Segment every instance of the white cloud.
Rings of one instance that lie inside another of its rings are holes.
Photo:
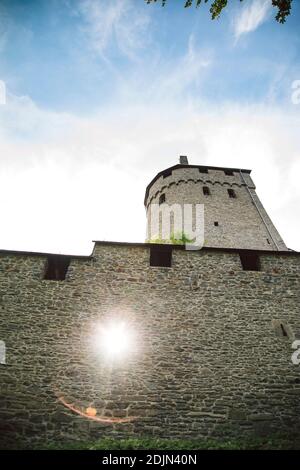
[[[206,76],[204,71],[212,65],[212,55],[209,51],[205,51],[195,47],[195,40],[193,35],[190,35],[186,54],[180,57],[168,64],[161,64],[159,70],[161,71],[156,76],[151,87],[152,93],[155,86],[156,91],[155,93],[159,100],[164,99],[169,99],[180,96],[185,96],[184,92],[192,86],[200,86]]]
[[[161,55],[155,51],[150,60],[140,61],[117,84],[114,102],[88,117],[41,109],[28,97],[15,97],[8,92],[7,104],[0,107],[0,193],[1,215],[0,248],[39,251],[91,253],[91,239],[129,241],[143,241],[145,233],[145,217],[143,199],[146,186],[156,173],[176,163],[179,154],[188,154],[191,163],[198,164],[252,168],[259,196],[290,248],[300,249],[299,239],[300,223],[297,213],[300,203],[300,187],[298,183],[300,148],[299,136],[300,116],[296,106],[281,110],[272,105],[274,91],[270,90],[269,106],[225,104],[214,107],[201,101],[201,87],[213,62],[212,52],[197,48],[191,34],[186,52],[175,60]],[[120,1],[80,0],[77,9],[85,23],[85,34],[93,50],[106,59],[112,43],[126,56],[135,59],[148,40],[148,18],[128,0]],[[266,2],[255,1],[244,10],[236,25],[237,37],[256,28],[267,16]]]
[[[236,17],[233,24],[236,41],[242,35],[251,32],[255,30],[264,22],[268,19],[271,8],[272,7],[271,0],[252,0],[251,4],[246,3],[242,10]]]
[[[143,202],[145,187],[158,171],[177,163],[179,154],[188,154],[190,163],[252,168],[259,196],[290,248],[300,249],[299,240],[300,222],[297,213],[300,202],[300,188],[298,183],[300,148],[298,134],[300,115],[293,110],[279,110],[274,107],[225,105],[214,108],[210,106],[172,105],[168,102],[118,107],[88,118],[80,118],[41,110],[28,99],[14,100],[15,121],[1,126],[3,132],[0,141],[0,187],[1,219],[0,248],[25,250],[82,253],[88,254],[92,249],[91,239],[129,241],[143,241],[145,233],[145,217]],[[20,128],[25,117],[31,138],[17,137],[14,130]]]
[[[143,202],[145,188],[156,173],[176,163],[180,154],[188,154],[191,163],[245,168],[251,168],[263,203],[289,246],[300,250],[299,240],[300,220],[296,215],[300,202],[300,188],[298,184],[300,145],[298,134],[300,119],[298,108],[278,110],[275,106],[241,105],[227,104],[214,107],[196,98],[197,93],[189,94],[194,85],[200,93],[202,81],[212,61],[211,53],[197,49],[191,35],[186,53],[175,61],[160,63],[151,72],[150,67],[141,75],[136,72],[126,77],[115,105],[111,104],[97,113],[87,117],[41,109],[28,97],[15,97],[8,92],[7,104],[0,107],[0,193],[1,215],[0,248],[10,249],[88,254],[92,247],[91,240],[143,241],[145,236],[145,217]]]
[[[41,109],[27,96],[16,96],[12,94],[8,90],[6,94],[6,105],[0,106],[0,136],[9,135],[27,140],[33,138],[34,140],[42,139],[46,134],[49,138],[51,134],[56,136],[62,133],[66,132],[66,128],[78,119],[70,114],[61,112],[59,113]]]
[[[207,77],[213,63],[214,55],[210,49],[199,48],[195,46],[194,36],[190,34],[186,50],[175,58],[172,56],[167,58],[155,53],[146,63],[142,62],[128,71],[117,82],[117,89],[114,97],[116,102],[120,106],[120,110],[129,103],[139,103],[148,104],[151,108],[155,102],[158,105],[171,103],[181,107],[182,103],[185,105],[188,100],[194,101],[194,96],[200,96],[202,85],[206,84]]]
[[[131,59],[135,59],[137,52],[145,46],[149,40],[149,35],[148,28],[150,21],[150,17],[143,11],[139,7],[136,3],[131,0],[124,0],[120,1],[116,0],[81,0],[78,5],[77,11],[82,18],[84,23],[83,30],[89,41],[92,49],[105,58],[106,51],[114,45],[125,55]]]

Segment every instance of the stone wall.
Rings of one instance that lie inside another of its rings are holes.
[[[243,271],[238,251],[204,249],[195,253],[174,247],[172,268],[149,266],[149,245],[96,243],[93,257],[73,258],[65,281],[47,281],[42,279],[46,257],[3,252],[0,258],[0,339],[6,342],[7,365],[0,365],[0,448],[31,445],[37,442],[91,440],[107,436],[151,436],[169,438],[196,438],[202,436],[222,436],[280,432],[300,433],[300,367],[291,363],[292,340],[300,334],[299,253],[260,253],[262,271],[258,272]],[[135,335],[132,352],[122,361],[109,361],[97,348],[95,333],[99,327],[111,319],[124,321]],[[86,417],[88,407],[97,411],[94,417]],[[282,324],[289,336],[283,336],[277,326]]]
[[[207,174],[199,172],[199,167],[182,167],[178,166],[167,176],[162,175],[150,186],[146,202],[148,226],[148,239],[158,238],[155,229],[151,234],[151,216],[150,205],[154,203],[158,204],[161,194],[165,195],[167,204],[204,204],[204,232],[205,246],[212,247],[220,247],[269,250],[286,250],[287,248],[264,208],[256,193],[254,184],[249,174],[245,172],[233,171],[233,175],[226,175],[223,169],[213,169],[207,168]],[[227,189],[233,189],[237,198],[229,198]],[[209,187],[210,195],[203,195],[203,186]],[[214,222],[219,222],[216,227]]]

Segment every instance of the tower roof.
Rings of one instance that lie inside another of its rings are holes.
[[[163,170],[156,175],[148,185],[146,188],[145,196],[144,200],[144,204],[146,207],[146,202],[148,197],[150,188],[154,184],[156,180],[162,176],[166,175],[168,172],[181,168],[190,168],[209,169],[213,170],[230,171],[242,172],[250,174],[252,170],[246,169],[235,168],[227,167],[217,167],[213,166],[197,165],[181,164],[177,164]]]

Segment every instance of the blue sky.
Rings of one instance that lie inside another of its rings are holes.
[[[145,231],[143,196],[145,186],[158,171],[176,163],[179,154],[188,154],[191,163],[252,168],[259,195],[289,246],[300,249],[298,238],[300,193],[298,182],[300,149],[299,128],[300,105],[292,102],[292,86],[300,77],[300,1],[294,0],[292,14],[283,26],[274,21],[276,11],[268,0],[231,1],[218,21],[211,21],[208,7],[183,9],[183,1],[169,0],[163,9],[159,4],[146,5],[143,0],[0,0],[0,79],[6,86],[6,104],[0,105],[0,197],[3,225],[0,236],[0,248],[81,253],[90,253],[92,239],[142,241]]]
[[[155,90],[151,90],[153,82],[158,86],[157,75],[183,57],[192,38],[193,46],[210,65],[206,71],[185,90],[183,100],[187,95],[199,97],[215,104],[229,100],[240,102],[267,102],[271,99],[281,103],[289,98],[290,89],[285,85],[299,76],[300,50],[300,37],[298,33],[300,14],[300,1],[294,1],[293,12],[286,25],[282,26],[273,21],[276,10],[271,7],[267,10],[266,18],[252,34],[241,34],[237,42],[235,33],[234,18],[238,18],[242,8],[238,1],[231,1],[219,21],[211,21],[207,4],[199,9],[182,9],[183,1],[170,1],[163,9],[160,4],[146,5],[143,0],[125,1],[79,1],[46,0],[26,1],[7,0],[1,2],[4,34],[1,56],[0,72],[10,91],[16,95],[28,95],[37,105],[50,110],[89,114],[112,104],[117,106],[126,98],[138,103],[145,100],[144,90],[151,101]],[[269,97],[270,89],[276,86],[275,96]],[[251,1],[244,0],[245,5]],[[131,89],[134,81],[135,89]]]

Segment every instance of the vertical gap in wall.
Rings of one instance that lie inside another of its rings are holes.
[[[239,255],[243,270],[250,271],[259,271],[261,270],[260,261],[258,254],[254,252],[240,252]]]
[[[160,195],[159,200],[159,204],[161,204],[165,203],[166,199],[166,197],[164,193]]]
[[[151,247],[150,248],[150,266],[157,267],[172,267],[172,247],[170,246],[153,246]]]
[[[282,335],[287,337],[288,335],[283,324],[281,322],[280,326],[282,331]]]
[[[232,189],[227,189],[229,197],[230,198],[236,198],[237,196],[236,197],[236,192]]]
[[[46,280],[54,280],[58,281],[65,280],[68,269],[70,264],[71,258],[67,256],[61,255],[48,255],[47,257],[43,279]]]
[[[0,365],[6,365],[6,346],[4,341],[0,340]]]

